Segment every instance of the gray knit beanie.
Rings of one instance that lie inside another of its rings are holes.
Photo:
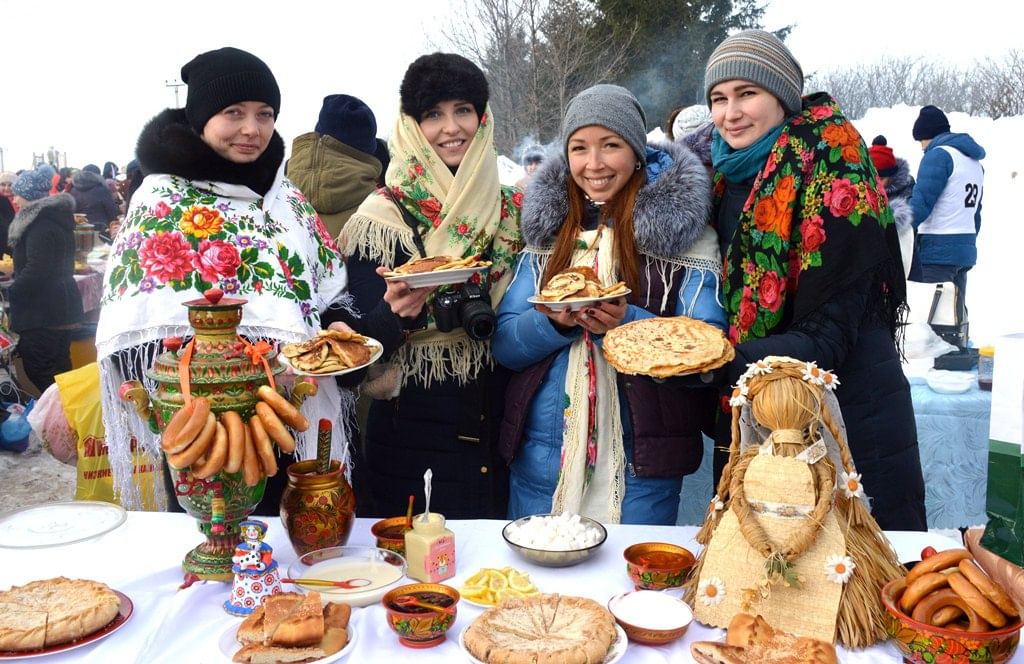
[[[576,95],[569,103],[563,120],[561,133],[563,150],[567,150],[568,141],[574,132],[583,127],[594,125],[604,126],[618,134],[627,142],[641,161],[646,159],[646,116],[638,100],[630,91],[620,86],[608,84],[598,84],[584,90]]]
[[[710,106],[710,93],[713,87],[722,82],[739,79],[749,81],[772,93],[780,102],[788,115],[797,114],[801,109],[801,99],[803,88],[803,73],[800,65],[786,46],[773,34],[760,30],[747,30],[731,36],[721,42],[708,59],[705,75],[705,96]]]

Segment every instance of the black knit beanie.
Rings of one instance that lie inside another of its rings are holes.
[[[933,105],[929,105],[922,108],[918,117],[913,126],[912,134],[914,139],[918,141],[922,140],[931,139],[940,134],[945,133],[950,131],[950,126],[947,118],[943,111]]]
[[[439,52],[418,57],[408,68],[400,87],[401,111],[419,122],[424,112],[441,102],[459,99],[472,103],[479,118],[483,116],[489,96],[488,84],[484,73],[468,59],[459,55]]]
[[[373,154],[377,148],[376,137],[377,126],[373,112],[363,101],[353,96],[342,94],[333,94],[324,98],[315,129],[316,133],[329,135],[341,142],[364,153]]]
[[[209,118],[232,104],[247,101],[257,101],[265,103],[273,108],[276,118],[280,109],[280,91],[276,80],[267,65],[254,55],[236,48],[226,47],[202,53],[181,68],[181,78],[188,86],[188,91],[185,112],[189,123],[196,133],[201,134]]]

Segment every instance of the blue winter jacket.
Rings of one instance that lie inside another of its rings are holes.
[[[523,253],[518,261],[515,276],[498,309],[498,327],[491,343],[492,353],[498,362],[516,371],[520,371],[543,360],[553,353],[557,354],[530,404],[520,450],[541,447],[552,452],[542,456],[552,467],[545,469],[530,469],[529,474],[538,477],[556,475],[563,436],[563,398],[570,345],[582,335],[579,327],[563,334],[554,327],[548,317],[534,309],[527,299],[535,294],[538,279],[530,253]],[[713,271],[683,268],[685,272],[674,309],[675,315],[685,315],[705,321],[725,330],[727,326],[724,310],[720,303],[718,276]],[[648,183],[654,182],[672,162],[665,153],[655,155],[648,153]],[[619,406],[626,450],[631,449],[632,428],[624,393],[619,391]],[[530,482],[536,490],[536,496],[530,496],[526,502],[535,500],[540,512],[550,508],[551,494]],[[653,317],[653,313],[630,303],[622,323]],[[639,482],[638,478],[627,478],[627,493],[623,505],[623,522],[629,521],[630,482]],[[527,205],[538,183],[536,177],[527,193]],[[598,337],[595,342],[600,345],[604,338]],[[678,479],[674,489],[678,494]]]
[[[946,146],[954,148],[969,158],[980,161],[987,153],[969,134],[946,132],[935,137],[926,149],[918,170],[917,183],[913,191],[910,203],[913,213],[915,230],[929,217],[954,168],[953,158],[940,146]],[[974,233],[940,235],[936,234],[919,233],[915,261],[922,264],[941,265],[974,266],[977,258],[976,237],[980,229],[982,202],[979,198],[976,205]]]

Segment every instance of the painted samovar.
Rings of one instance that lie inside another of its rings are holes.
[[[156,391],[150,395],[139,381],[126,381],[121,388],[121,399],[131,402],[154,434],[162,432],[171,418],[190,398],[203,397],[209,402],[211,412],[218,416],[227,411],[236,411],[244,423],[253,417],[258,398],[256,392],[260,386],[274,383],[272,377],[285,370],[276,360],[277,350],[266,342],[251,343],[237,334],[246,299],[224,298],[220,289],[209,289],[201,299],[184,302],[195,335],[186,344],[179,336],[163,340],[164,350],[146,372],[147,377],[156,383]],[[219,471],[204,480],[196,477],[189,468],[171,470],[176,497],[183,509],[196,519],[206,540],[187,553],[183,561],[186,585],[196,580],[233,581],[232,556],[241,539],[239,524],[249,516],[263,496],[266,481],[264,477],[250,487],[246,484],[241,471],[233,473]],[[296,407],[317,390],[315,382],[299,379],[294,383],[290,400]]]

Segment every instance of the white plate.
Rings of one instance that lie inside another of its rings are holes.
[[[411,288],[426,288],[444,285],[465,283],[473,274],[488,270],[490,266],[471,267],[407,274],[401,274],[384,277],[386,281],[403,281]]]
[[[617,638],[612,644],[608,654],[602,664],[613,664],[621,659],[625,653],[628,646],[628,640],[625,632],[617,623],[615,627]],[[464,636],[468,626],[460,632],[458,643],[460,647],[470,662],[478,664],[487,664],[476,658],[466,647],[464,641]]]
[[[237,641],[236,636],[240,624],[232,624],[221,634],[218,640],[218,646],[221,652],[229,662],[233,661],[234,654],[241,650],[242,644]],[[357,633],[350,623],[347,628],[348,641],[344,647],[336,653],[320,659],[314,660],[308,664],[327,664],[345,657],[352,650],[357,639]]]
[[[97,537],[119,527],[126,519],[126,511],[117,504],[98,501],[71,501],[36,505],[15,510],[0,515],[0,547],[24,549],[47,547],[69,544]]]
[[[296,375],[317,377],[338,376],[346,374],[363,369],[376,361],[381,357],[383,350],[382,344],[377,340],[367,337],[364,345],[371,349],[371,355],[369,361],[365,364],[333,372],[313,373],[302,370],[295,367],[291,364],[289,359],[279,352],[277,357],[280,363],[286,367],[290,368],[292,372]]]
[[[559,301],[549,301],[541,299],[536,295],[526,299],[530,303],[543,305],[554,311],[562,311],[566,309],[573,311],[577,311],[591,305],[607,301],[613,301],[631,294],[631,290],[627,288],[624,292],[612,295],[608,295],[594,298],[569,298]]]
[[[461,601],[465,602],[472,605],[483,608],[492,608],[498,605],[497,604],[485,603],[474,600],[462,595],[460,589],[460,597]],[[528,596],[533,596],[540,593],[540,590],[538,592]]]
[[[67,643],[50,646],[42,649],[30,651],[0,651],[0,660],[5,661],[40,657],[71,650],[94,643],[109,636],[121,628],[132,616],[134,612],[133,602],[124,593],[112,589],[120,601],[118,613],[112,621],[98,630],[75,641]]]
[[[976,381],[976,374],[972,372],[963,372],[932,369],[925,374],[925,379],[929,387],[934,391],[941,394],[957,394],[964,393],[970,390]]]

